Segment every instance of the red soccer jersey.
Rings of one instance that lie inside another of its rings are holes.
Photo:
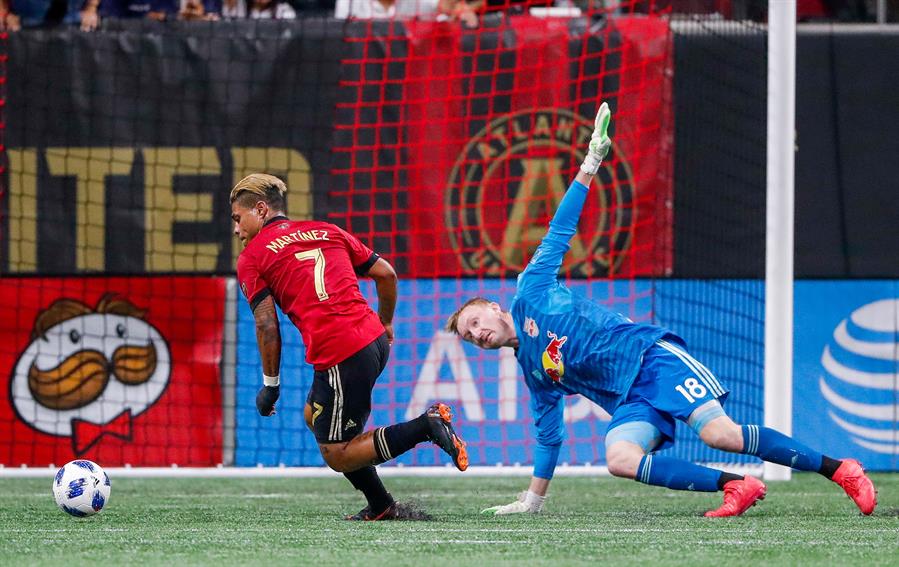
[[[361,293],[357,274],[365,274],[379,257],[352,235],[333,224],[315,221],[293,221],[280,217],[268,222],[240,254],[237,263],[237,277],[243,292],[253,309],[269,294],[300,331],[306,348],[306,360],[317,370],[324,370],[341,362],[360,350],[386,331],[384,327]]]

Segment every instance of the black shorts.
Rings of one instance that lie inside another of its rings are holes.
[[[307,402],[312,408],[312,430],[318,443],[335,443],[348,441],[362,432],[371,410],[371,392],[378,378],[386,365],[389,355],[390,348],[386,333],[347,359],[324,371],[315,371]]]

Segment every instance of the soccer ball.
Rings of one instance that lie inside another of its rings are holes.
[[[92,461],[82,459],[71,461],[58,470],[54,478],[52,487],[57,505],[65,512],[73,516],[80,517],[91,516],[101,511],[109,500],[111,484],[108,476],[101,467]]]

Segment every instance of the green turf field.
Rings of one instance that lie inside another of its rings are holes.
[[[676,492],[612,478],[558,478],[554,482],[543,516],[489,518],[477,514],[481,508],[510,501],[528,483],[526,478],[388,478],[385,482],[398,499],[413,499],[436,517],[433,522],[392,522],[360,523],[343,521],[342,515],[362,508],[362,499],[341,479],[113,479],[111,501],[100,515],[87,519],[73,519],[56,508],[50,489],[51,479],[4,479],[0,520],[0,555],[3,565],[57,565],[61,564],[124,565],[366,565],[375,567],[487,565],[661,565],[899,565],[899,475],[871,475],[879,491],[879,506],[873,517],[862,517],[838,487],[816,475],[795,475],[792,482],[770,484],[767,499],[738,519],[704,519],[700,513],[719,504],[720,494]]]

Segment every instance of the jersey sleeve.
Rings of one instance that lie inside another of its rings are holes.
[[[575,180],[571,183],[551,221],[547,232],[524,271],[518,276],[518,291],[530,293],[546,289],[556,283],[563,259],[570,246],[569,242],[576,232],[578,223],[588,192],[588,187]]]
[[[560,392],[553,390],[543,390],[536,388],[531,388],[530,408],[535,421],[537,432],[537,444],[534,457],[534,477],[546,479],[552,479],[557,462],[562,442],[564,438],[564,429],[563,412],[564,408],[563,397]]]
[[[342,237],[346,245],[349,256],[355,272],[359,276],[365,275],[378,259],[380,256],[369,248],[353,235],[339,227],[335,226],[335,228]]]
[[[270,295],[270,291],[260,274],[255,260],[246,254],[241,254],[238,259],[237,264],[237,278],[241,289],[252,310],[255,310],[261,301]]]

